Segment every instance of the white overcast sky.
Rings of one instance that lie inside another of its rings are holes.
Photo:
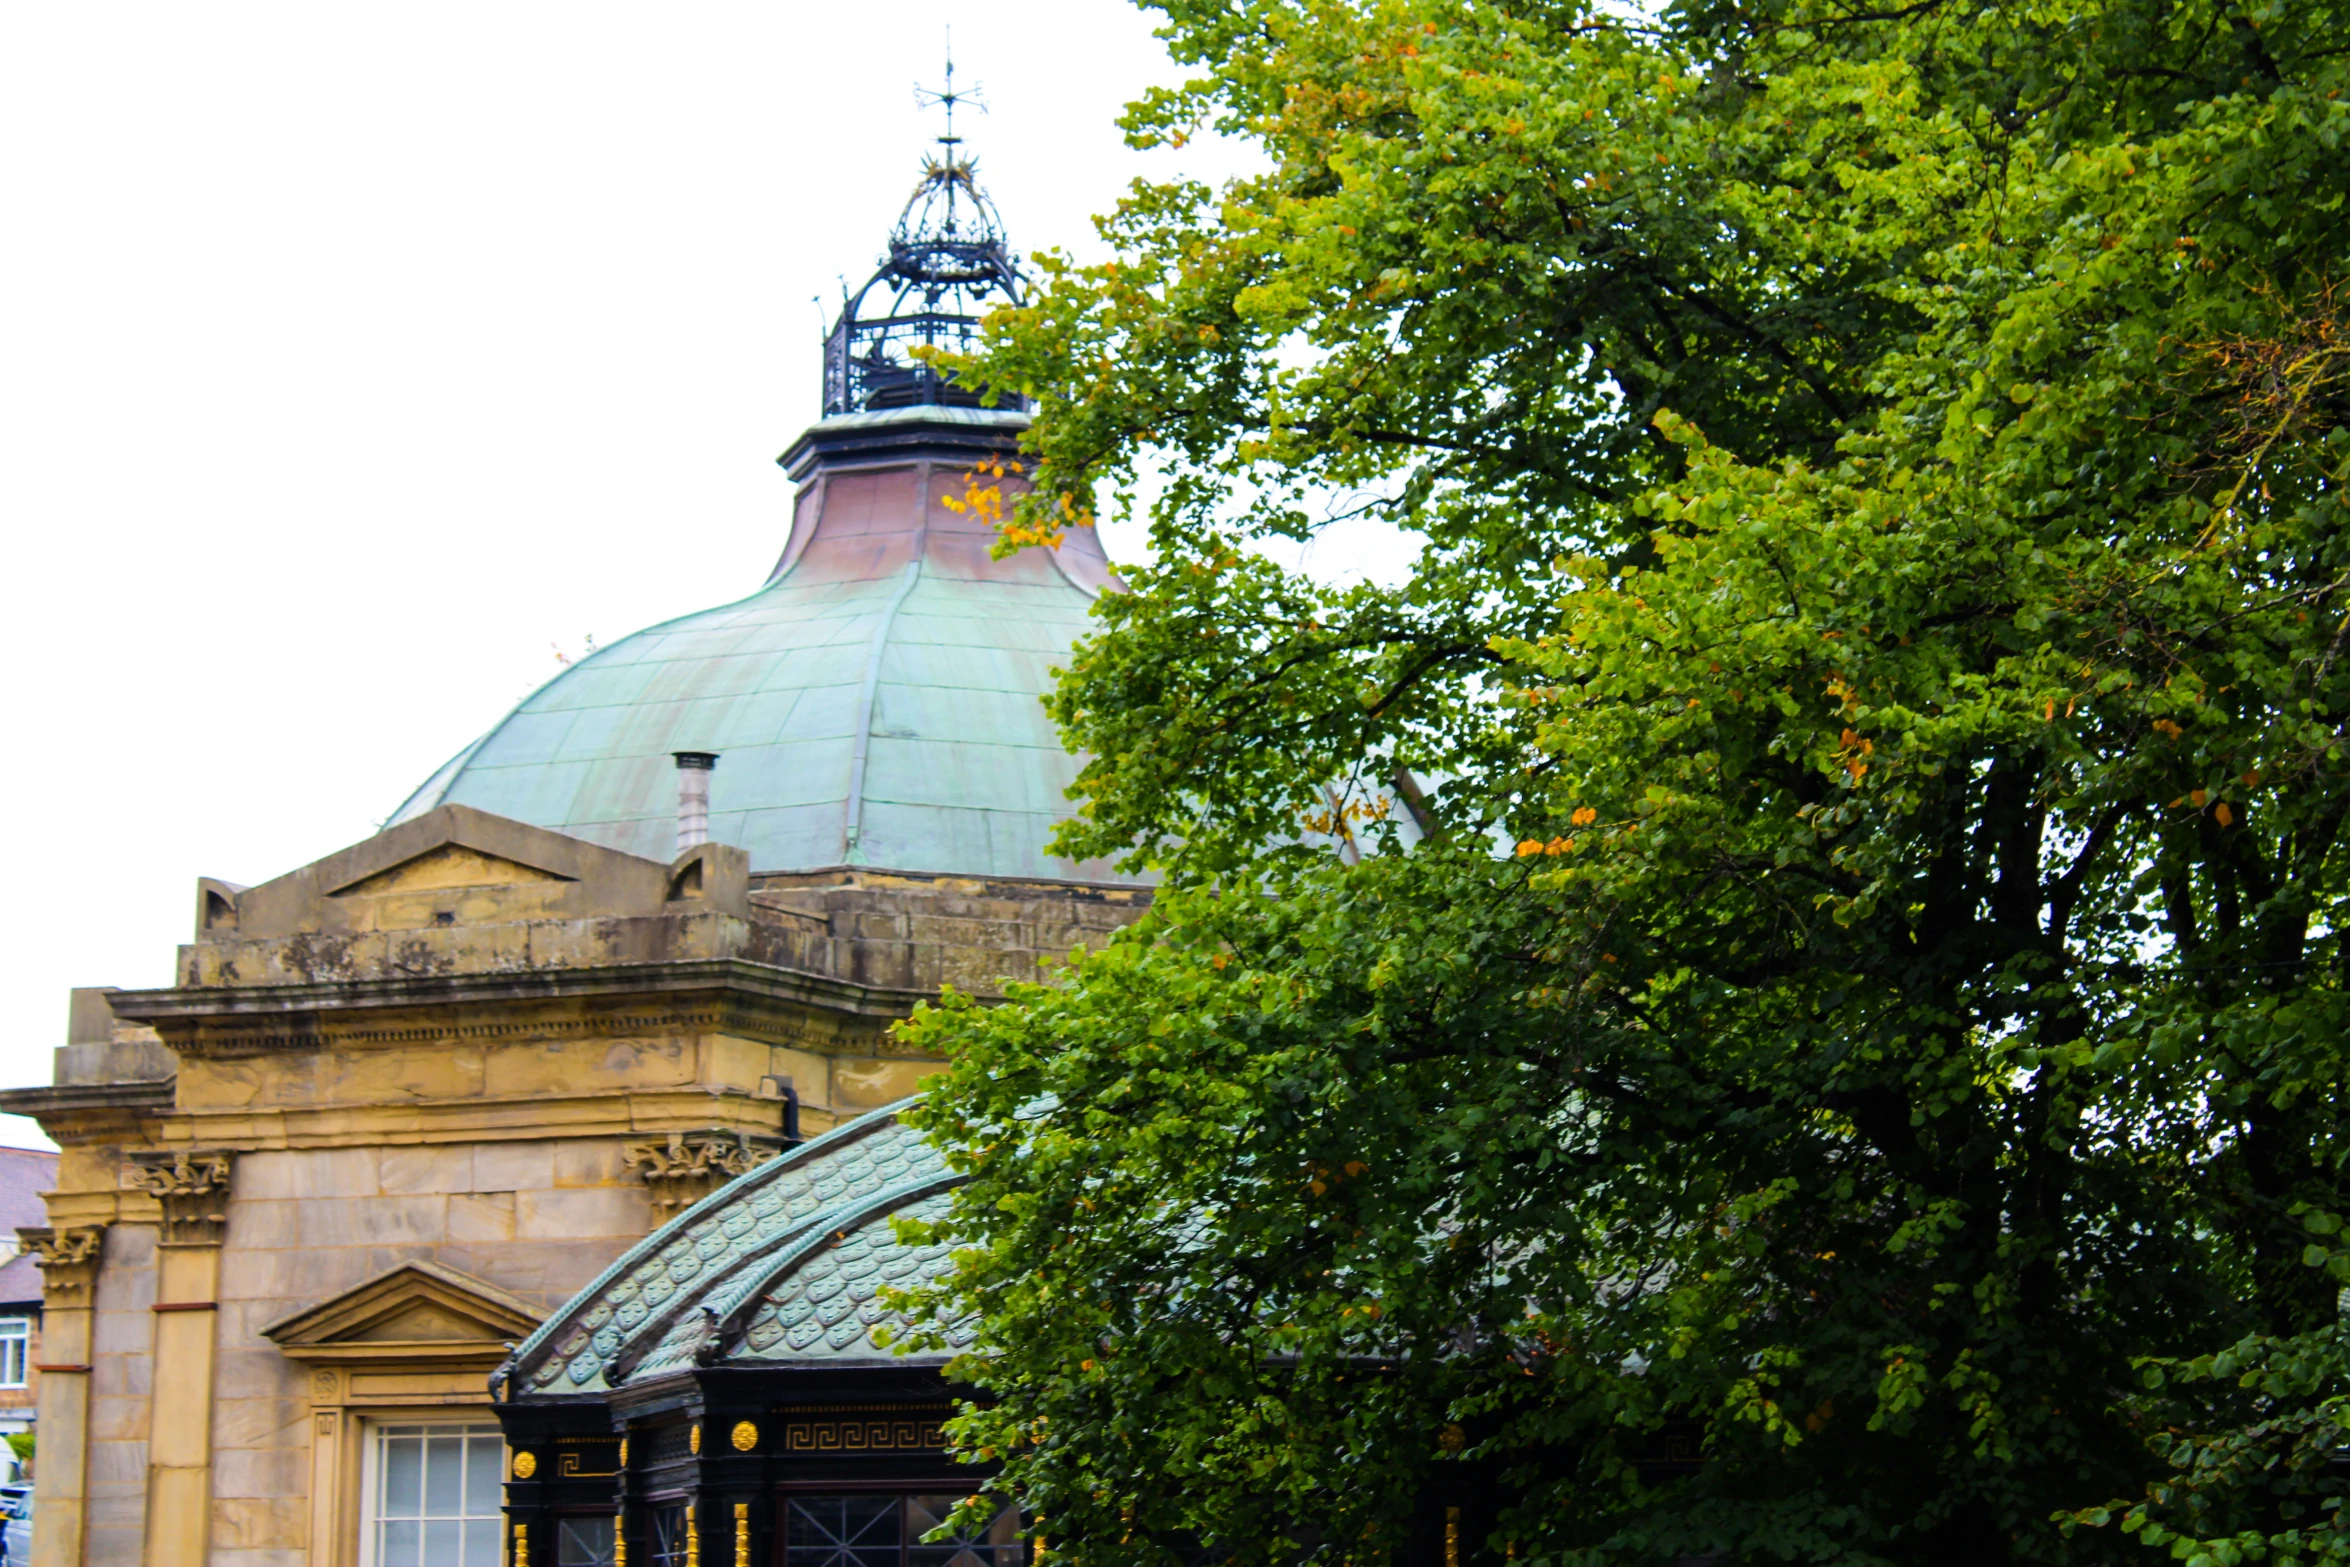
[[[154,3],[0,6],[0,523],[5,525],[10,692],[0,804],[18,870],[0,934],[0,1085],[46,1083],[72,985],[162,986],[190,924],[199,874],[254,884],[363,838],[417,784],[583,645],[751,591],[781,550],[790,486],[772,459],[817,413],[817,305],[869,269],[937,125],[911,88],[936,79],[950,21],[961,83],[981,83],[991,110],[963,127],[1018,246],[1092,249],[1088,222],[1134,175],[1177,167],[1124,150],[1112,120],[1138,88],[1176,78],[1143,13],[1117,0],[1025,0],[974,8],[905,0],[882,7],[771,3]],[[1189,168],[1220,177],[1236,154],[1207,146]],[[31,1123],[0,1117],[0,1142],[38,1142]]]

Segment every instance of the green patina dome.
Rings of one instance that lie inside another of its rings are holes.
[[[1024,415],[973,408],[925,406],[833,416],[809,431],[782,459],[800,485],[790,540],[768,583],[746,599],[650,627],[570,666],[439,771],[398,809],[388,826],[446,803],[463,804],[655,859],[672,856],[677,814],[676,751],[719,752],[711,787],[710,837],[748,850],[754,873],[859,865],[923,873],[1130,882],[1104,864],[1053,860],[1044,849],[1053,828],[1074,810],[1065,793],[1078,768],[1040,704],[1111,577],[1096,536],[1075,528],[1058,549],[1035,547],[991,560],[992,526],[960,502],[976,463],[1012,452]]]

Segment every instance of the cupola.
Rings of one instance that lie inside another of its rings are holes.
[[[393,826],[443,804],[464,804],[649,858],[669,858],[679,822],[675,754],[710,753],[722,759],[709,777],[708,836],[748,852],[753,875],[861,866],[923,874],[1134,884],[1105,863],[1056,861],[1045,850],[1079,768],[1041,706],[1100,594],[1116,586],[1091,529],[996,560],[994,519],[1026,486],[1017,469],[1026,405],[957,383],[918,351],[969,346],[987,310],[1019,301],[1022,279],[1002,223],[952,125],[952,76],[948,133],[929,157],[868,282],[848,295],[823,344],[824,416],[778,459],[797,486],[790,528],[770,578],[747,597],[647,628],[573,663],[435,773],[389,820]]]

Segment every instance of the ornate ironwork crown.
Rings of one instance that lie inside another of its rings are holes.
[[[924,404],[978,406],[981,390],[963,386],[916,355],[916,349],[960,350],[974,346],[981,317],[1000,304],[1018,304],[1023,280],[994,204],[978,182],[976,161],[962,154],[951,120],[958,102],[976,102],[975,93],[955,90],[950,57],[944,92],[918,91],[919,97],[947,108],[947,129],[938,155],[925,156],[920,179],[891,232],[886,255],[864,286],[844,299],[842,313],[828,335],[824,354],[824,412],[826,416]],[[1025,399],[1009,394],[998,397],[998,406],[1024,410]]]

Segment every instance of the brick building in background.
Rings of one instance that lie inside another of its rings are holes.
[[[55,1184],[59,1155],[49,1151],[0,1147],[0,1259],[0,1327],[0,1434],[25,1433],[35,1430],[41,1335],[42,1282],[35,1255],[21,1248],[19,1229],[40,1230],[45,1224],[43,1194]]]

